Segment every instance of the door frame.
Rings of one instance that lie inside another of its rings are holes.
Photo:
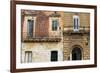
[[[72,60],[72,50],[77,47],[78,49],[79,47],[81,51],[81,55],[82,59],[80,60],[83,60],[83,52],[84,52],[82,47],[79,45],[75,45],[71,47],[70,54],[70,60]]]

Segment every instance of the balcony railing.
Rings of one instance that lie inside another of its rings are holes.
[[[50,32],[46,33],[48,32],[36,32],[30,33],[26,32],[22,32],[22,41],[25,42],[57,42],[61,41],[61,32],[56,31],[58,32],[52,32],[54,31]],[[44,33],[45,33],[45,34],[44,35]]]
[[[90,31],[90,27],[88,26],[80,26],[78,27],[78,31],[74,31],[74,27],[72,26],[64,26],[64,28],[63,32],[65,33],[78,34],[83,34],[91,32]]]

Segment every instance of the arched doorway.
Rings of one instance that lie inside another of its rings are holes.
[[[80,48],[76,47],[72,49],[72,60],[82,60],[82,52]]]

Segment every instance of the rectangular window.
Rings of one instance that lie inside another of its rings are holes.
[[[58,21],[56,20],[52,20],[52,30],[55,31],[57,30],[58,26]]]
[[[56,51],[51,51],[51,61],[58,61],[58,52]]]
[[[28,20],[27,23],[27,30],[28,28],[27,32],[29,32],[27,34],[29,38],[32,38],[33,36],[33,30],[34,20]]]
[[[27,63],[31,63],[32,61],[32,51],[26,51],[25,54],[25,62]]]
[[[74,31],[78,31],[79,27],[79,17],[78,16],[74,16],[73,19],[74,27]]]

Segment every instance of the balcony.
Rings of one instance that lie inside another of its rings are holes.
[[[79,26],[79,27],[78,31],[74,31],[74,30],[73,26],[64,26],[64,28],[63,33],[66,34],[89,34],[90,30],[90,27],[88,26]]]
[[[50,32],[47,35],[45,34],[44,36],[43,34],[39,34],[39,33],[43,33],[43,32],[38,32],[38,34],[36,32],[30,33],[29,34],[27,32],[24,32],[22,33],[22,42],[60,42],[61,41],[61,33],[60,32]],[[45,33],[45,32],[44,33]]]

